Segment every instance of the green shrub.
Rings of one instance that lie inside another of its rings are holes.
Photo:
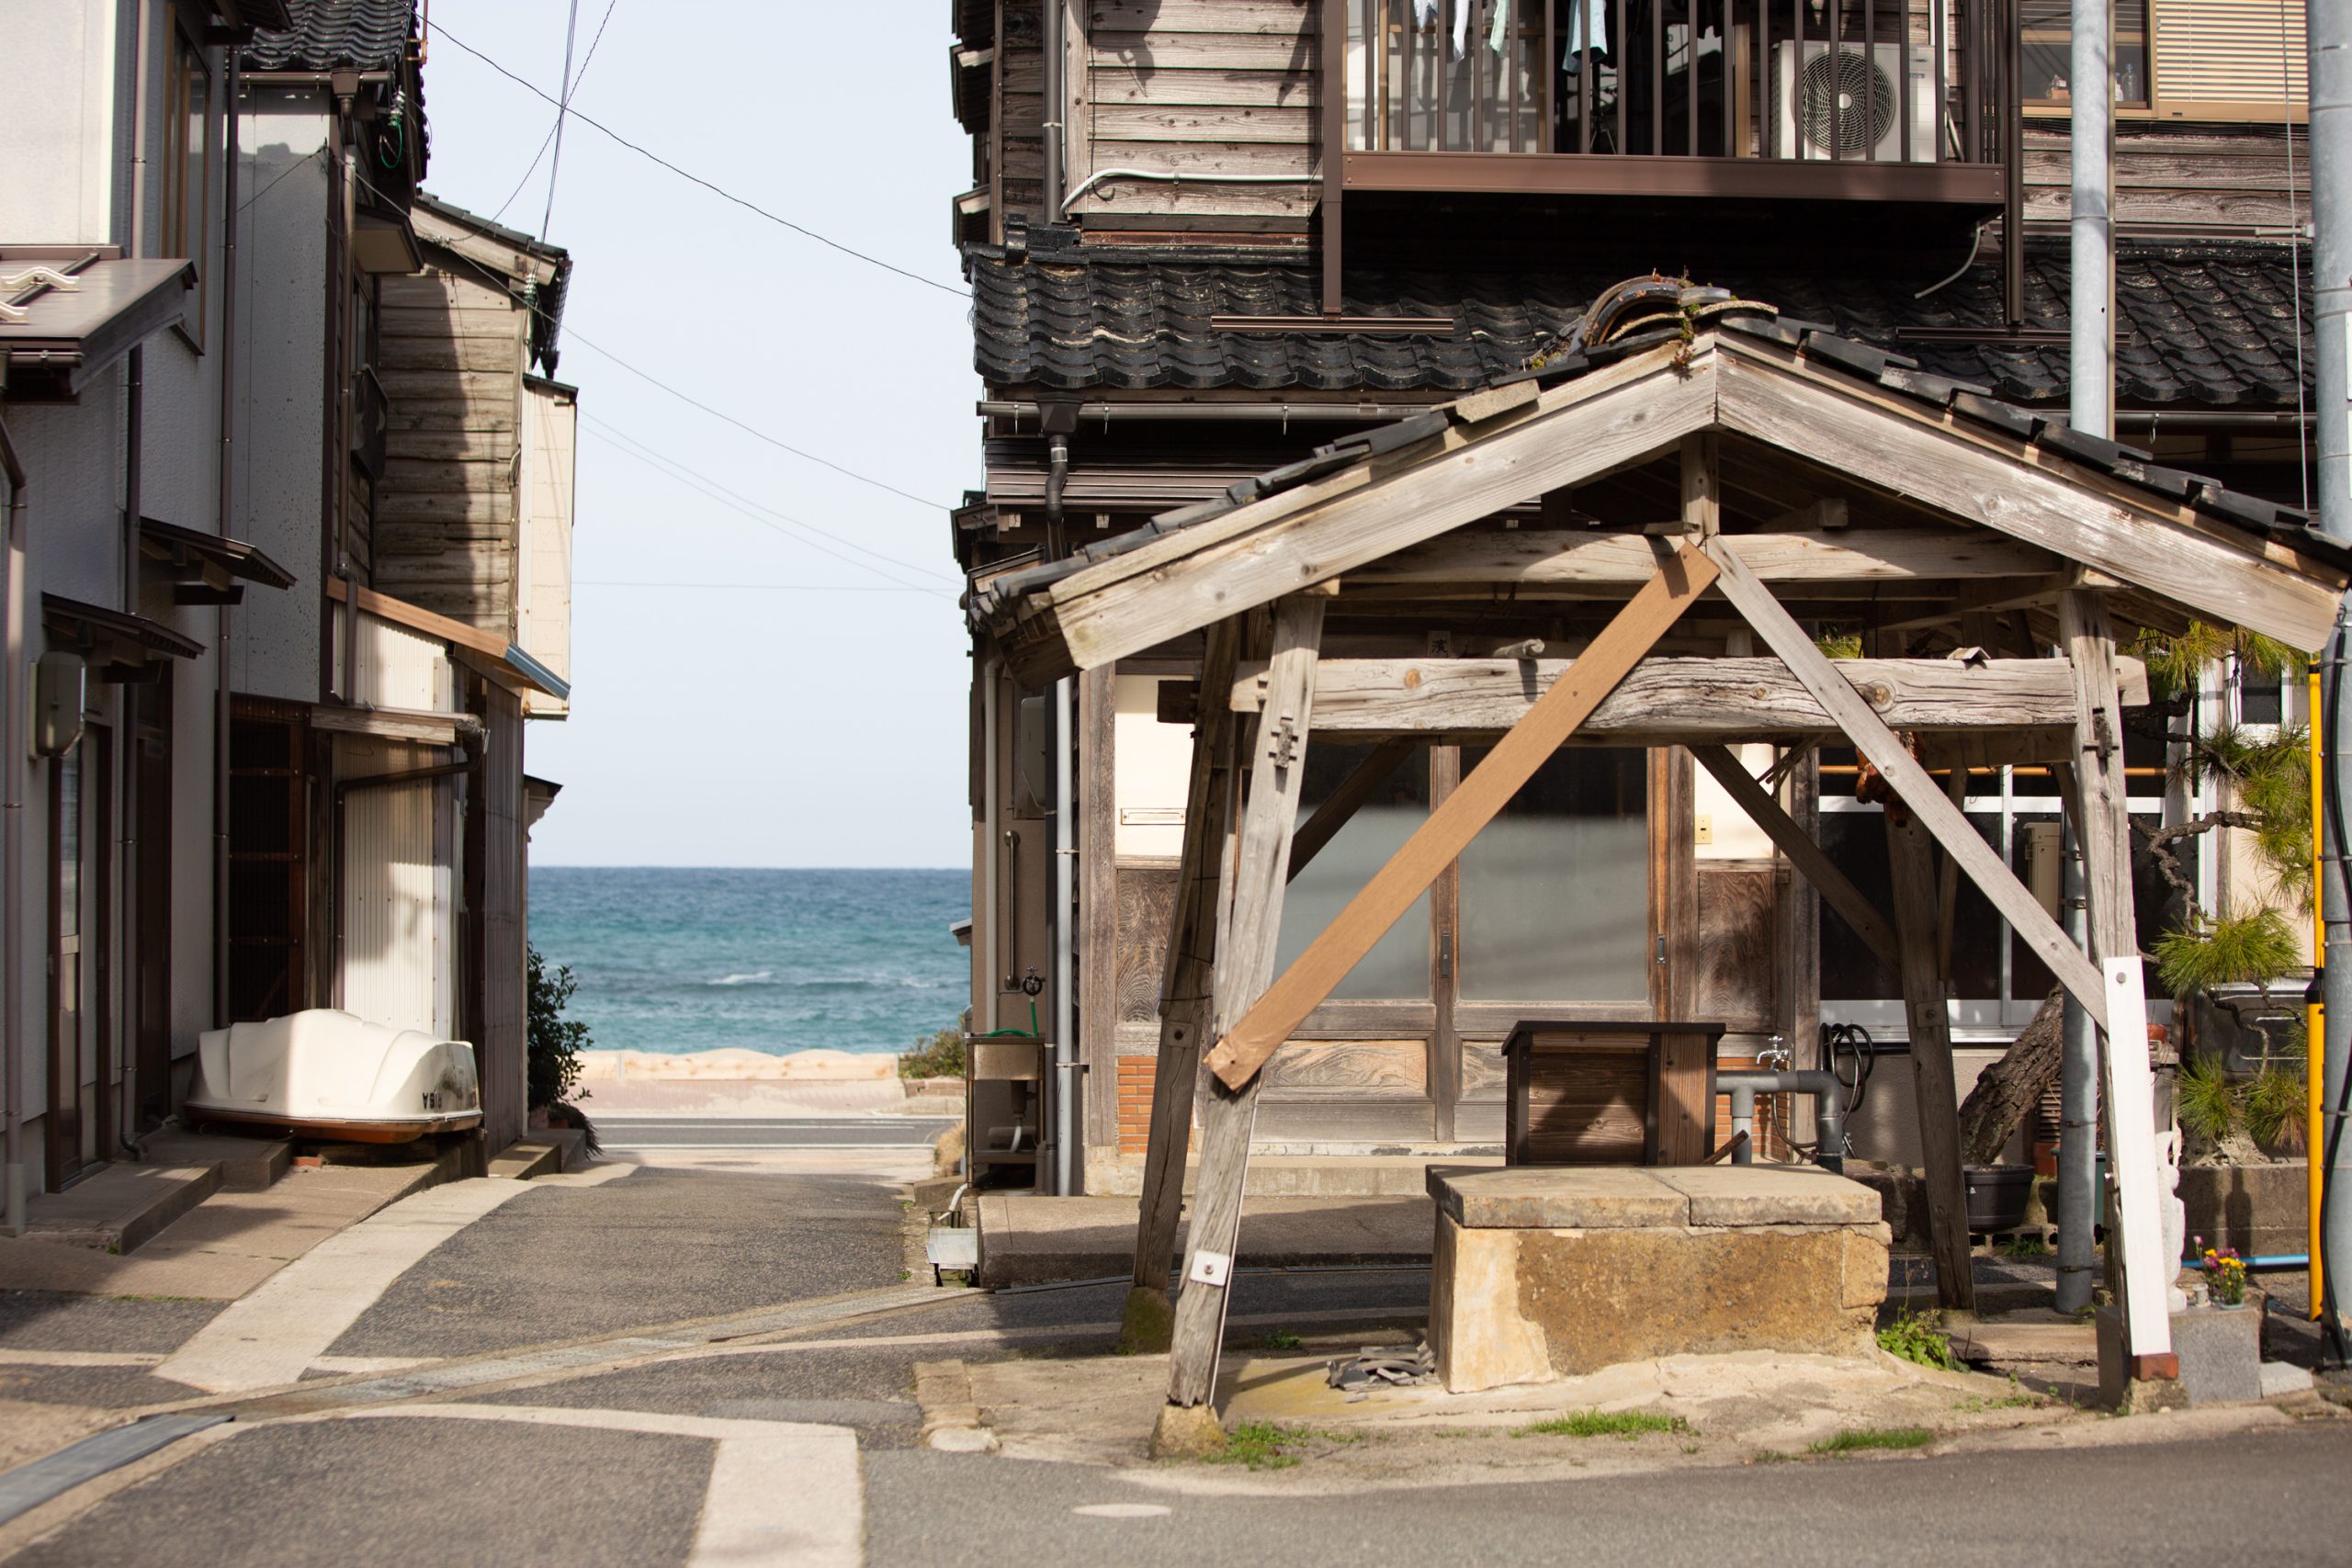
[[[2247,914],[2187,926],[2158,938],[2154,949],[2160,978],[2168,991],[2177,997],[2221,984],[2269,981],[2297,967],[2301,956],[2295,935],[2280,910],[2266,908]]]
[[[1646,1433],[1685,1431],[1688,1424],[1683,1418],[1643,1411],[1603,1412],[1594,1408],[1515,1428],[1512,1436],[1565,1436],[1581,1438],[1607,1435],[1631,1441]]]
[[[593,1044],[587,1024],[563,1016],[578,984],[569,966],[548,967],[536,946],[527,946],[527,989],[526,1085],[528,1108],[536,1111],[575,1099],[590,1098],[585,1090],[575,1094],[582,1069],[578,1055]]]
[[[1927,1427],[1864,1428],[1849,1429],[1810,1445],[1809,1451],[1816,1454],[1834,1455],[1868,1450],[1902,1450],[1924,1447],[1934,1441],[1935,1434]]]
[[[2181,1064],[2176,1089],[2176,1115],[2182,1128],[2192,1135],[2208,1143],[2217,1143],[2238,1130],[2242,1110],[2240,1092],[2218,1056],[2192,1055]]]
[[[2301,1153],[2306,1144],[2308,1106],[2304,1071],[2290,1067],[2274,1066],[2265,1069],[2245,1090],[2244,1111],[2247,1130],[2262,1145]]]
[[[927,1037],[919,1038],[913,1050],[899,1056],[899,1073],[901,1077],[911,1079],[963,1077],[967,1069],[961,1030],[951,1027],[936,1031]]]

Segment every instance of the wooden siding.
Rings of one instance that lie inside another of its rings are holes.
[[[2225,235],[2265,230],[2273,236],[2309,219],[2308,146],[2301,127],[2195,131],[2120,125],[2116,142],[2114,214],[2123,231],[2206,232]],[[2070,213],[2069,140],[2062,122],[2029,121],[2026,139],[2025,215],[2028,223],[2064,223]]]
[[[1072,213],[1095,229],[1302,229],[1320,197],[1317,107],[1318,0],[1089,0],[1084,79],[1073,93],[1069,184],[1072,189],[1097,170],[1131,169],[1187,175],[1228,174],[1295,178],[1300,184],[1278,184],[1261,178],[1233,183],[1132,179],[1106,181],[1071,204]]]
[[[383,281],[379,319],[379,372],[390,407],[385,478],[377,490],[371,584],[379,591],[478,627],[512,637],[516,623],[516,533],[514,481],[528,312],[472,270],[456,267]]]

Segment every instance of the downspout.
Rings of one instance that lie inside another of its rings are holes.
[[[143,507],[143,344],[132,347],[127,358],[124,501],[121,535],[120,598],[125,614],[138,615],[139,532]],[[134,1134],[136,1120],[136,1050],[128,1048],[134,1009],[127,1003],[136,992],[135,964],[125,962],[110,977],[115,1001],[109,1009],[116,1038],[99,1043],[101,1051],[119,1051],[119,1091],[117,1097],[117,1138],[138,1159],[144,1155]],[[115,917],[121,939],[117,950],[127,958],[135,955],[136,823],[130,809],[116,810]],[[116,750],[117,778],[107,782],[118,803],[127,807],[133,795],[130,785],[135,773],[136,736],[130,734]],[[117,932],[99,931],[99,942],[114,942]]]
[[[224,174],[221,336],[219,352],[220,448],[218,477],[217,531],[223,537],[233,536],[233,468],[237,403],[235,394],[240,128],[240,64],[242,43],[232,43],[226,51],[224,138],[228,158]],[[232,607],[224,603],[218,607],[214,726],[212,1012],[216,1029],[230,1023],[230,872],[232,670]]]
[[[999,1027],[1000,961],[1005,934],[1001,931],[1000,865],[1001,852],[997,837],[1000,816],[999,760],[999,660],[992,654],[980,662],[983,764],[982,820],[980,836],[981,876],[985,918],[980,923],[985,937],[981,970],[982,983],[976,996],[973,1034],[987,1033]]]
[[[140,0],[135,8],[134,70],[131,141],[130,206],[126,254],[134,259],[145,256],[145,223],[148,117],[147,109],[152,69],[150,39],[153,29],[152,0]]]
[[[337,527],[335,575],[355,588],[349,547],[352,529],[350,469],[356,421],[353,388],[365,344],[354,340],[351,301],[356,283],[356,192],[360,182],[357,130],[350,96],[340,99],[344,172],[340,216],[343,238],[336,304],[340,354],[337,368],[334,449],[333,456]],[[344,635],[343,691],[346,701],[358,701],[358,613],[355,595],[346,594],[342,620]]]
[[[1074,1044],[1076,945],[1078,925],[1074,909],[1074,867],[1077,850],[1074,829],[1072,751],[1077,740],[1075,719],[1076,682],[1065,676],[1054,684],[1055,741],[1055,822],[1051,883],[1054,990],[1055,1196],[1070,1196],[1073,1191],[1073,1144],[1077,1129],[1079,1065]]]
[[[2313,222],[2313,323],[2317,355],[2317,465],[2319,526],[2332,539],[2352,542],[2352,366],[2347,366],[2346,325],[2352,325],[2352,7],[2332,4],[2310,6],[2307,13],[2309,132]],[[2323,828],[2324,951],[2321,980],[2324,1010],[2321,1090],[2324,1145],[2312,1149],[2312,1168],[2321,1183],[2321,1246],[2323,1315],[2340,1361],[2346,1351],[2339,1282],[2352,1268],[2352,1196],[2342,1190],[2352,1166],[2352,1145],[2345,1137],[2347,1111],[2352,1111],[2352,887],[2347,887],[2346,723],[2352,694],[2344,679],[2347,652],[2352,650],[2352,619],[2342,608],[2323,668],[2325,791]]]
[[[348,284],[346,274],[351,231],[345,216],[352,205],[347,142],[352,97],[357,85],[345,73],[335,73],[332,88],[335,104],[332,132],[338,155],[330,159],[330,252],[324,276],[324,316],[322,418],[322,504],[319,543],[318,621],[319,636],[317,686],[321,704],[335,700],[335,611],[329,589],[330,579],[342,575],[340,519],[347,485],[342,470],[343,454],[339,448],[345,397],[343,340],[346,329]]]
[[[1043,0],[1044,20],[1041,138],[1043,146],[1042,206],[1046,221],[1057,224],[1062,219],[1065,157],[1065,114],[1064,63],[1066,15],[1063,0]]]
[[[0,773],[5,780],[5,801],[0,803],[0,988],[4,988],[6,1094],[5,1134],[5,1220],[11,1237],[26,1234],[28,1183],[22,1145],[26,1085],[21,906],[24,807],[27,781],[26,710],[28,699],[25,629],[27,548],[27,476],[4,419],[0,421],[0,467],[9,484],[6,540],[6,571],[5,610],[0,612],[0,635],[5,635],[5,732],[0,738],[6,753]],[[0,373],[5,373],[5,355],[0,355]]]
[[[2109,7],[2085,4],[2072,8],[2070,63],[2070,344],[2069,419],[2074,430],[2103,438],[2113,437],[2113,243],[2111,215],[2113,127]],[[2060,1083],[2061,1103],[2058,1183],[2059,1264],[2055,1288],[2058,1311],[2074,1314],[2090,1305],[2095,1271],[2094,1224],[2098,1110],[2098,1046],[2092,1021],[2071,994],[2064,1001]],[[2077,824],[2068,820],[2062,832],[2064,922],[2071,938],[2089,949]]]

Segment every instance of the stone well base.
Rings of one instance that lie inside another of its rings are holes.
[[[1431,1168],[1428,1183],[1437,1209],[1430,1332],[1442,1378],[1455,1393],[1587,1373],[1615,1363],[1674,1355],[1761,1350],[1867,1356],[1874,1343],[1874,1315],[1885,1294],[1890,1237],[1874,1191],[1815,1168],[1762,1167]]]

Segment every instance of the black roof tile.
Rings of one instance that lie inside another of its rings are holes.
[[[288,0],[292,25],[284,29],[260,29],[247,46],[242,63],[244,69],[272,71],[323,71],[345,67],[371,70],[397,70],[416,30],[416,0]]]
[[[991,383],[1070,389],[1290,389],[1463,392],[1512,378],[1564,333],[1615,279],[1565,271],[1425,272],[1353,268],[1343,307],[1350,315],[1442,316],[1454,322],[1450,332],[1412,337],[1216,332],[1210,318],[1223,314],[1310,317],[1320,314],[1319,273],[1307,260],[1229,251],[1088,251],[1013,262],[998,247],[969,250],[977,368]],[[2300,385],[2308,399],[2314,359],[2307,335],[2298,344],[2293,245],[2246,242],[2127,243],[2118,259],[2117,396],[2121,406],[2295,407]],[[1788,272],[1709,279],[1781,310],[1780,325],[1742,325],[1791,344],[1815,329],[1896,355],[1898,362],[2013,402],[2050,404],[2065,399],[2066,346],[1905,340],[1905,329],[1988,327],[2000,320],[1998,267],[1983,263],[1924,299],[1894,281]],[[2061,331],[2067,323],[2068,263],[2062,248],[2032,247],[2027,255],[2026,325]]]

